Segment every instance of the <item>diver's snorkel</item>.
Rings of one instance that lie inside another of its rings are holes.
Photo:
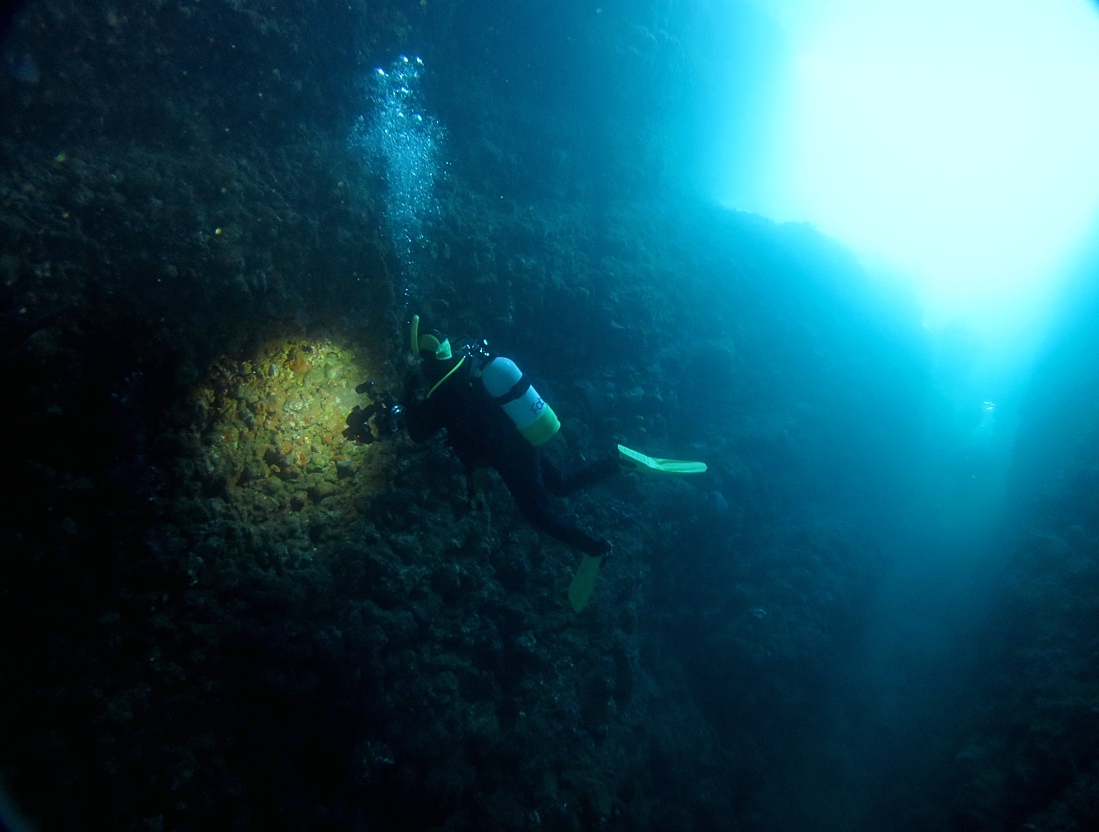
[[[420,319],[418,315],[414,315],[410,327],[410,343],[414,359],[421,359],[423,351],[430,351],[435,359],[449,360],[452,356],[451,345],[446,337],[429,332],[421,336],[419,332],[419,325]]]

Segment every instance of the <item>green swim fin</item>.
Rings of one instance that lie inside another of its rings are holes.
[[[624,446],[618,445],[620,467],[646,473],[662,475],[680,475],[700,473],[707,471],[706,464],[702,462],[652,458]]]
[[[585,554],[567,593],[574,612],[579,613],[587,606],[594,591],[600,567],[602,556],[592,556]]]

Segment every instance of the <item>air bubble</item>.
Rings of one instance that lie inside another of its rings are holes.
[[[414,62],[401,55],[387,71],[378,67],[369,92],[372,114],[358,117],[349,137],[349,148],[384,177],[387,185],[385,220],[387,233],[404,267],[405,279],[404,294],[406,298],[414,294],[412,284],[418,254],[422,251],[424,221],[438,211],[434,195],[435,181],[439,172],[438,140],[442,135],[441,127],[433,116],[424,112],[418,92],[418,85],[423,62],[418,56]]]

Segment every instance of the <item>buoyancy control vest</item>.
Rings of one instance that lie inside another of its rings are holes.
[[[539,446],[549,441],[560,430],[560,423],[552,408],[541,397],[528,379],[511,359],[491,355],[487,350],[486,341],[466,347],[463,356],[454,367],[433,386],[427,394],[428,398],[451,377],[457,375],[471,383],[476,383],[477,379],[514,424],[524,438],[534,446]]]

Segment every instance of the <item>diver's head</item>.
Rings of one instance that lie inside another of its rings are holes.
[[[413,356],[420,361],[424,376],[430,385],[434,385],[455,367],[456,360],[449,341],[445,335],[435,331],[420,333],[419,328],[420,319],[418,315],[414,315],[411,323],[410,338]]]
[[[429,332],[421,334],[419,329],[420,321],[419,315],[414,315],[411,322],[410,333],[411,350],[415,359],[422,359],[449,360],[452,356],[452,351],[448,339],[437,332]]]
[[[448,337],[436,332],[430,332],[419,335],[418,340],[418,352],[420,357],[427,361],[447,361],[454,357]]]
[[[425,381],[432,387],[450,372],[455,366],[458,360],[454,355],[448,339],[437,333],[427,333],[419,336],[419,353],[422,360],[421,365]]]

